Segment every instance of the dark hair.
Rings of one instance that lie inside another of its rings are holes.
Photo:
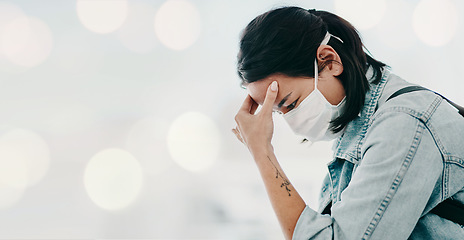
[[[314,62],[317,50],[327,32],[341,39],[343,43],[331,36],[329,43],[339,55],[343,64],[343,72],[338,77],[344,87],[346,96],[346,103],[344,111],[340,116],[332,121],[330,129],[335,133],[340,131],[351,121],[356,118],[364,105],[365,95],[369,88],[369,83],[366,76],[367,69],[372,66],[374,73],[374,84],[381,80],[381,72],[385,64],[376,60],[364,52],[364,47],[357,31],[351,24],[339,16],[325,11],[307,10],[297,7],[284,7],[269,11],[253,19],[242,32],[238,57],[238,72],[243,84],[258,81],[276,73],[280,73],[288,76],[295,77],[303,76],[308,77],[314,77]],[[318,67],[321,72],[327,63]]]

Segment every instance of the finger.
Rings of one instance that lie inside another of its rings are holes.
[[[246,99],[244,101],[241,106],[240,111],[243,111],[250,112],[252,105],[254,101],[252,99],[250,95],[247,95]]]
[[[232,131],[236,136],[240,142],[244,143],[244,142],[240,134],[237,129],[232,129]]]
[[[266,95],[262,108],[260,112],[263,112],[263,114],[272,114],[272,110],[277,96],[278,90],[278,86],[277,81],[273,81],[269,86],[267,90]]]
[[[235,133],[235,135],[240,142],[244,143],[243,140],[242,136],[239,135],[241,134],[237,132],[237,130],[233,131]]]
[[[242,142],[245,144],[244,138],[243,137],[241,133],[242,132],[240,126],[240,124],[238,124],[235,129]]]

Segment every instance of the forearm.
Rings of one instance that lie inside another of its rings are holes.
[[[273,81],[267,89],[266,96],[261,110],[256,115],[255,113],[259,105],[248,95],[236,116],[237,128],[232,130],[236,135],[238,139],[248,147],[256,162],[260,172],[272,205],[285,235],[286,239],[291,239],[297,222],[306,205],[289,181],[282,170],[275,157],[271,143],[273,132],[273,122],[272,117],[273,107],[276,101],[278,89],[277,81]]]
[[[306,205],[305,203],[296,190],[290,182],[281,168],[271,147],[270,149],[254,152],[253,156],[257,165],[266,188],[270,200],[286,239],[292,239],[294,229],[299,217]]]

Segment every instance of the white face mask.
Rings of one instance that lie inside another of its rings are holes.
[[[315,74],[314,79],[315,87],[313,91],[300,103],[298,107],[283,115],[284,118],[294,132],[295,134],[303,136],[312,142],[321,141],[329,141],[341,135],[342,131],[335,134],[330,130],[329,131],[330,122],[341,115],[345,102],[345,98],[337,105],[331,105],[319,90],[317,87],[318,79],[318,73],[317,58],[314,63],[315,67]],[[331,35],[328,32],[320,45],[327,44]]]

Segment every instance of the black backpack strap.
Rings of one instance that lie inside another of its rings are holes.
[[[430,211],[431,212],[441,217],[449,220],[464,226],[464,205],[456,201],[449,198],[445,200],[444,200]]]
[[[464,206],[463,204],[449,198],[440,203],[434,208],[429,212],[431,212],[441,217],[449,220],[464,226]],[[423,90],[432,91],[428,89],[421,86],[410,86],[400,89],[391,95],[386,101],[403,94],[415,91]],[[438,95],[444,99],[453,106],[459,110],[459,114],[464,117],[464,108],[460,106],[449,100],[440,94],[435,92],[434,93]]]
[[[393,98],[403,94],[406,93],[421,90],[426,90],[430,91],[430,90],[424,87],[420,86],[409,86],[398,90],[389,97],[386,101],[387,101]]]
[[[460,115],[464,117],[464,107],[461,106],[455,103],[438,93],[421,86],[410,86],[400,89],[391,95],[386,101],[387,101],[402,94],[403,94],[415,91],[424,90],[430,91],[433,92],[438,95],[444,99],[450,104],[457,109],[458,109]]]

